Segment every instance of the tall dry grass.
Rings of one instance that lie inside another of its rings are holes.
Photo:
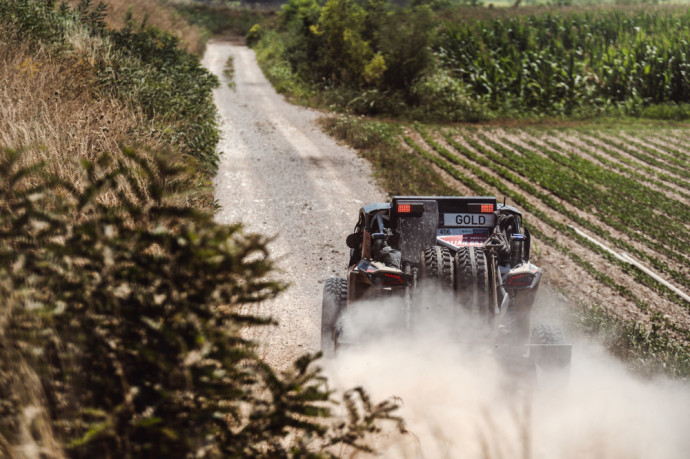
[[[135,146],[143,150],[164,149],[164,145],[152,122],[148,120],[133,107],[129,107],[116,100],[97,97],[91,79],[89,56],[76,55],[70,58],[52,56],[45,50],[31,52],[25,48],[18,48],[0,39],[0,103],[0,145],[24,150],[23,163],[45,162],[49,171],[81,188],[82,177],[80,160],[94,161],[101,153],[106,152],[124,159],[120,149],[122,145]]]

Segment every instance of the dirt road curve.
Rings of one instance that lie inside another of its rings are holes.
[[[223,42],[210,42],[203,63],[224,82],[214,96],[222,120],[221,161],[215,184],[215,196],[223,207],[216,217],[220,223],[243,222],[250,231],[277,236],[271,248],[281,270],[281,276],[293,285],[275,300],[261,306],[262,312],[278,319],[279,327],[264,330],[260,338],[266,358],[278,366],[288,364],[306,351],[319,349],[320,301],[323,282],[329,276],[344,274],[347,258],[344,239],[354,225],[358,210],[363,203],[384,199],[384,194],[371,182],[369,166],[350,149],[340,145],[320,131],[315,122],[321,113],[291,105],[275,92],[258,67],[254,53],[244,46]],[[233,56],[236,88],[230,89],[221,75],[229,56]]]

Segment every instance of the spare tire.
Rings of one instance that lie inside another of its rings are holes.
[[[427,310],[433,310],[440,311],[441,307],[449,303],[447,299],[453,290],[454,282],[454,267],[453,256],[448,248],[439,246],[432,246],[424,250],[421,255],[420,263],[421,267],[420,274],[420,280],[422,307]]]
[[[421,261],[421,278],[423,283],[435,286],[445,290],[453,290],[454,269],[453,256],[448,248],[439,246],[434,246],[426,249],[422,252]]]
[[[459,303],[466,308],[473,311],[484,312],[489,312],[490,297],[490,286],[489,269],[486,257],[484,252],[481,248],[473,247],[460,247],[455,256],[455,287],[457,294]]]
[[[330,357],[334,356],[337,345],[336,324],[339,318],[347,304],[347,279],[343,278],[330,278],[326,280],[323,291],[321,333],[321,349],[325,357]]]

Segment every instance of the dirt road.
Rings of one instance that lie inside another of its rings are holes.
[[[273,257],[279,260],[280,276],[292,286],[275,300],[262,305],[262,313],[272,316],[279,322],[279,326],[265,329],[259,338],[265,356],[270,362],[279,366],[286,365],[305,352],[318,350],[320,337],[320,299],[323,282],[327,277],[344,274],[347,260],[345,238],[355,223],[358,209],[365,203],[386,198],[371,180],[369,166],[352,150],[338,144],[319,130],[315,123],[321,113],[291,105],[275,92],[258,67],[254,53],[246,47],[225,42],[210,42],[203,63],[224,82],[215,92],[214,98],[220,112],[222,125],[221,162],[215,182],[215,196],[223,207],[216,219],[222,223],[243,222],[249,230],[276,237],[271,246]],[[229,56],[233,56],[235,89],[230,89],[222,75]]]

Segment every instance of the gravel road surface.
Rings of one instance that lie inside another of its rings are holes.
[[[215,183],[215,197],[223,207],[216,218],[219,223],[243,222],[248,230],[277,237],[270,247],[280,269],[279,276],[292,286],[276,299],[261,305],[261,312],[276,319],[279,326],[265,328],[256,338],[261,342],[263,354],[268,361],[280,367],[287,365],[306,352],[319,350],[320,344],[320,306],[323,283],[328,276],[344,276],[348,257],[344,240],[356,222],[358,209],[364,204],[387,198],[373,182],[368,164],[347,147],[340,145],[320,131],[315,121],[321,116],[320,112],[291,105],[275,92],[258,67],[253,51],[242,45],[219,41],[208,43],[203,64],[221,79],[223,85],[214,91],[214,99],[220,113],[222,138],[219,148],[223,153]],[[222,74],[229,56],[233,56],[235,89],[231,89]]]

